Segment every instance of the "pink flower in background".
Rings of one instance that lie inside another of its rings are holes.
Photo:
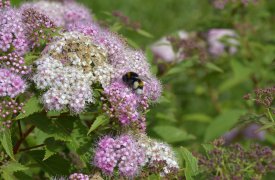
[[[169,41],[167,37],[163,37],[158,41],[151,45],[151,49],[154,55],[158,58],[165,61],[166,62],[174,62],[178,60],[178,59],[182,59],[185,58],[181,56],[179,52],[175,52],[175,51],[173,48],[171,41]],[[183,31],[178,31],[177,34],[180,40],[184,40],[188,39],[189,36],[187,32]]]
[[[236,139],[239,138],[251,139],[256,140],[262,141],[266,138],[265,137],[266,132],[262,130],[263,131],[259,131],[259,130],[261,127],[260,125],[253,123],[248,125],[247,126],[242,128],[238,128],[238,127],[231,130],[223,135],[223,137],[225,141],[226,144],[229,144]]]
[[[230,4],[236,3],[240,3],[244,5],[245,6],[246,6],[250,3],[254,3],[255,4],[259,1],[257,0],[213,0],[213,6],[217,9],[224,9],[227,4],[232,3]]]
[[[230,29],[212,29],[208,31],[208,33],[207,40],[209,48],[208,50],[210,54],[216,57],[217,57],[225,53],[234,54],[238,51],[238,47],[239,43],[237,40],[238,36],[235,31],[234,31]]]

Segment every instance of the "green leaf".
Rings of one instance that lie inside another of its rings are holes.
[[[196,137],[190,134],[189,134],[184,130],[183,129],[172,126],[168,126],[160,125],[162,126],[157,126],[153,128],[153,131],[163,139],[167,142],[170,143],[174,143],[184,141],[196,139],[194,138]]]
[[[209,122],[211,121],[211,117],[205,114],[195,113],[193,114],[187,114],[182,117],[183,120],[188,121],[204,122],[208,123]]]
[[[9,156],[11,158],[14,160],[15,160],[13,152],[13,148],[12,144],[11,133],[9,129],[7,129],[0,134],[1,142],[2,145],[5,151]]]
[[[139,45],[134,41],[128,37],[129,38],[126,38],[127,43],[134,48],[139,48]]]
[[[15,179],[13,175],[13,173],[20,171],[24,171],[28,169],[29,168],[19,163],[14,161],[11,161],[9,162],[3,166],[1,168],[2,174],[4,179]]]
[[[119,23],[117,22],[113,24],[110,28],[111,31],[114,32],[118,32],[122,27],[123,26]]]
[[[33,114],[34,113],[42,111],[43,107],[40,103],[39,99],[35,96],[34,96],[30,98],[24,106],[23,109],[26,112],[24,113],[20,113],[16,118],[16,120],[22,119],[27,117]]]
[[[206,67],[211,70],[216,71],[222,73],[224,72],[223,69],[222,69],[216,65],[210,62],[208,62],[207,64],[206,62]]]
[[[212,121],[208,127],[207,127],[204,140],[206,142],[213,140],[224,134],[224,133],[232,128],[238,121],[239,117],[245,113],[243,110],[238,110],[232,109],[227,111],[226,111],[221,114],[215,118],[213,122]]]
[[[28,175],[25,173],[21,171],[17,171],[19,172],[15,172],[14,175],[17,180],[27,180],[34,179],[29,175]]]
[[[191,180],[193,179],[192,176],[195,176],[199,171],[198,166],[198,162],[197,158],[195,158],[189,150],[183,147],[180,148],[181,155],[185,162],[185,175],[187,180]]]
[[[44,162],[46,160],[55,154],[57,153],[50,150],[47,148],[45,148],[45,154],[43,160]]]
[[[109,118],[108,117],[104,115],[99,115],[101,116],[98,116],[91,126],[87,134],[88,135],[93,131],[97,129],[99,126],[106,124],[109,122]]]
[[[53,176],[60,175],[69,174],[70,164],[69,162],[60,156],[58,155],[54,155],[49,158],[48,159],[43,161],[44,155],[44,151],[42,150],[36,150],[34,151],[30,151],[26,153],[31,158],[38,163],[38,164],[43,170],[44,171],[48,172],[51,175],[55,175]]]
[[[222,92],[228,90],[233,87],[239,84],[240,84],[248,79],[251,72],[251,70],[250,68],[243,65],[239,62],[236,60],[232,60],[231,63],[231,67],[233,71],[233,77],[229,78],[221,84],[218,88],[219,92]]]
[[[29,168],[23,165],[18,162],[14,161],[11,161],[9,162],[5,165],[2,167],[3,171],[6,171],[12,173],[19,171],[23,171],[28,169]]]
[[[137,33],[145,37],[149,38],[153,38],[154,36],[148,32],[144,30],[140,29],[139,30],[138,28]]]
[[[73,125],[74,121],[77,117],[68,116],[60,117],[57,119],[51,119],[47,117],[47,113],[45,112],[41,112],[43,113],[35,113],[31,115],[24,119],[24,121],[34,125],[39,129],[45,133],[49,135],[49,137],[54,137],[56,141],[57,140],[66,141],[71,141],[72,137],[71,138],[71,133],[73,129]]]
[[[45,154],[43,160],[43,161],[47,159],[56,153],[60,151],[64,148],[64,144],[65,145],[63,141],[57,141],[52,137],[48,138],[44,141],[44,142],[46,146],[45,150]]]
[[[73,129],[71,133],[71,137],[70,142],[66,143],[69,148],[72,151],[79,155],[79,157],[83,163],[84,166],[88,163],[90,162],[90,158],[87,157],[87,153],[91,152],[90,151],[91,146],[92,142],[91,141],[92,139],[87,137],[87,127],[82,124],[81,121],[75,121],[73,127]]]
[[[28,65],[32,65],[34,61],[38,59],[39,57],[39,56],[31,54],[27,54],[24,58],[25,64]]]

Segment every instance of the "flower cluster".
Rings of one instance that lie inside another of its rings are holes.
[[[43,100],[47,108],[51,110],[62,110],[68,105],[71,111],[78,113],[84,110],[86,102],[90,103],[93,102],[91,85],[98,82],[104,87],[108,85],[111,79],[113,70],[111,66],[107,64],[107,59],[105,50],[93,44],[89,38],[79,33],[69,32],[71,33],[63,33],[61,38],[57,38],[54,42],[50,44],[44,52],[44,55],[37,62],[37,72],[33,79],[39,89],[49,89],[43,96]]]
[[[10,70],[2,68],[0,70],[0,97],[3,97],[8,96],[13,98],[19,94],[24,92],[26,88],[26,84],[24,80],[19,76],[13,73]]]
[[[216,179],[256,179],[267,173],[275,170],[275,158],[272,151],[269,147],[263,147],[259,145],[251,145],[250,150],[246,150],[239,144],[234,144],[227,147],[223,147],[223,142],[214,143],[213,149],[207,152],[207,156],[199,155],[199,163],[204,172],[207,176],[207,179],[211,178]]]
[[[43,96],[43,101],[47,109],[52,110],[63,110],[68,105],[70,109],[74,112],[79,112],[84,110],[86,102],[93,102],[92,95],[92,90],[90,87],[92,75],[86,74],[82,71],[75,67],[67,67],[63,65],[61,61],[52,58],[48,56],[44,56],[36,62],[37,66],[37,71],[36,75],[34,75],[33,79],[39,89],[48,89],[46,93]]]
[[[14,52],[12,53],[8,53],[7,55],[1,56],[0,57],[0,66],[5,68],[9,68],[10,71],[14,73],[22,75],[26,75],[26,74],[30,73],[31,69],[27,66],[25,64],[24,58],[18,55],[18,54]]]
[[[165,176],[176,175],[179,169],[179,166],[174,153],[170,147],[167,144],[153,140],[144,135],[141,135],[138,142],[140,147],[143,149],[146,154],[145,156],[146,158],[145,163],[148,167],[152,173],[158,173],[162,176]]]
[[[79,173],[74,173],[69,176],[69,180],[89,180],[89,176],[85,174]]]
[[[55,25],[46,15],[42,14],[31,8],[28,9],[24,9],[22,15],[23,22],[25,23],[26,33],[31,47],[39,46],[42,40],[46,42],[50,41],[52,36],[50,35],[55,32]]]
[[[120,122],[121,123],[125,125],[132,123],[139,123],[142,118],[142,114],[140,113],[145,111],[148,107],[148,105],[146,97],[137,95],[136,93],[121,81],[120,81],[112,83],[109,87],[108,85],[104,90],[104,93],[107,99],[102,98],[102,100],[108,100],[109,104],[105,103],[103,107],[106,112],[111,116],[109,117],[117,117]],[[142,129],[144,128],[143,124],[141,128]],[[141,110],[141,112],[138,111],[139,110]]]
[[[23,109],[24,103],[19,103],[14,100],[4,100],[0,102],[0,120],[1,118],[2,122],[0,122],[0,132],[5,130],[7,128],[11,128],[12,123],[13,121],[9,119],[15,115],[19,114],[20,112],[25,113],[25,111]]]
[[[0,2],[0,8],[5,8],[10,7],[10,0],[4,0],[6,1],[2,0]]]
[[[238,36],[234,30],[228,29],[211,29],[206,32],[192,32],[188,33],[184,31],[179,31],[175,34],[170,35],[162,38],[151,46],[151,49],[155,57],[155,62],[160,66],[163,62],[167,64],[176,63],[188,58],[192,57],[197,56],[202,63],[210,57],[216,58],[226,53],[231,55],[235,54],[238,50],[238,46],[239,44],[238,39],[237,41]]]
[[[237,51],[237,47],[239,44],[239,42],[237,40],[237,35],[233,30],[227,29],[212,29],[208,31],[208,36],[209,51],[211,55],[215,56],[219,56],[225,53],[226,52],[230,54],[235,54]]]
[[[252,96],[252,94],[247,94],[243,97],[248,100],[248,99],[252,99],[258,104],[263,106],[267,108],[270,108],[273,104],[275,97],[275,85],[274,87],[266,88],[259,88],[254,90],[255,97]]]
[[[225,141],[225,144],[229,144],[233,141],[238,138],[242,138],[249,139],[259,140],[261,141],[265,139],[265,136],[266,132],[264,131],[260,131],[261,126],[255,123],[251,123],[253,124],[246,125],[245,127],[237,127],[226,133],[223,137]]]
[[[183,50],[183,47],[179,45],[176,47],[174,47],[175,41],[178,40],[177,42],[183,42],[183,41],[188,39],[190,35],[186,32],[184,31],[180,31],[176,33],[178,37],[177,39],[170,36],[171,37],[163,37],[159,40],[153,44],[152,43],[151,49],[154,54],[155,55],[157,60],[161,60],[169,63],[173,62],[177,62],[183,60],[185,57]],[[176,43],[179,44],[181,43]]]
[[[170,147],[167,145],[150,139],[145,135],[143,134],[138,137],[135,137],[131,135],[122,135],[117,138],[112,138],[108,136],[101,139],[98,143],[94,159],[96,166],[100,168],[104,173],[111,175],[114,173],[114,169],[118,166],[119,173],[126,177],[130,177],[137,176],[140,169],[146,166],[149,172],[159,174],[164,177],[166,177],[177,174],[179,167],[174,154]]]
[[[22,110],[22,109],[24,105],[24,103],[19,103],[14,100],[9,100],[11,101],[2,101],[0,104],[0,117],[4,119],[5,118],[12,114],[17,114],[21,112],[25,113],[24,112],[26,111]]]
[[[25,3],[20,7],[23,9],[33,8],[34,9],[40,13],[45,15],[57,26],[61,27],[65,27],[65,28],[73,24],[78,22],[87,23],[92,21],[92,18],[88,9],[74,2],[68,2],[48,1],[39,1],[30,3]]]
[[[225,6],[229,3],[236,3],[236,2],[240,3],[245,6],[246,6],[250,3],[254,3],[254,4],[258,2],[258,0],[214,0],[213,3],[214,7],[217,9],[224,9]]]
[[[121,135],[120,137],[114,138],[107,136],[103,138],[99,141],[98,146],[96,150],[94,160],[94,164],[98,167],[105,173],[111,176],[117,167],[120,175],[128,177],[133,177],[138,174],[141,166],[144,162],[145,158],[144,153],[139,147],[136,141],[131,136],[127,135]]]
[[[144,82],[144,95],[150,100],[155,101],[160,97],[161,93],[161,86],[159,81],[151,74],[150,70],[150,66],[146,58],[142,52],[134,50],[133,50],[129,48],[123,50],[123,52],[116,54],[111,57],[110,58],[111,63],[113,66],[116,72],[115,76],[114,74],[114,80],[119,79],[128,72],[134,72],[138,74],[142,79]]]
[[[18,53],[20,55],[24,54],[28,49],[28,44],[27,39],[25,35],[24,28],[25,28],[21,18],[21,15],[19,11],[15,9],[11,8],[4,8],[0,9],[0,20],[1,18],[0,27],[0,50],[4,52],[10,51],[11,50]]]

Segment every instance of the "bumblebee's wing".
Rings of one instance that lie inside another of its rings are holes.
[[[150,78],[149,78],[146,76],[139,75],[139,78],[143,81],[147,83],[151,82],[150,81]]]

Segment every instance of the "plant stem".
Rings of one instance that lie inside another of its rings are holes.
[[[19,152],[26,151],[37,148],[45,146],[45,144],[41,144],[39,145],[33,146],[28,148],[20,149]]]
[[[270,118],[272,122],[275,122],[273,118],[269,108],[267,108],[267,111]]]
[[[13,149],[13,153],[16,154],[18,151],[20,147],[20,146],[29,134],[34,130],[35,126],[34,125],[32,126],[23,134],[22,135],[22,136],[19,140],[15,145]]]
[[[16,121],[18,122],[18,125],[20,138],[22,138],[23,134],[22,131],[21,124],[20,120]]]

